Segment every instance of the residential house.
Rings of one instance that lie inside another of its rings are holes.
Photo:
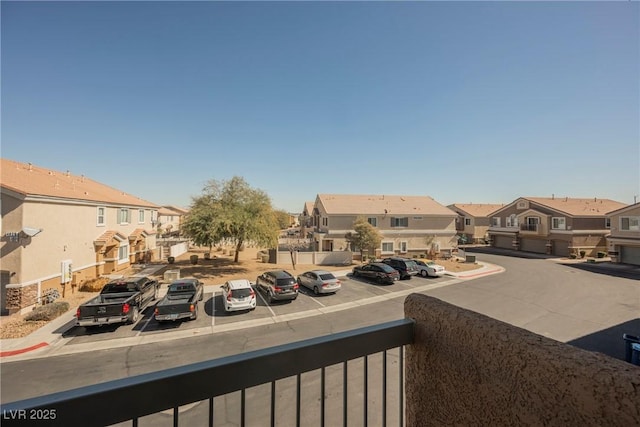
[[[397,255],[408,256],[445,251],[450,252],[457,244],[455,221],[458,215],[429,196],[367,195],[318,194],[313,209],[314,238],[317,251],[356,250],[358,248],[351,248],[345,237],[346,233],[353,232],[353,224],[358,217],[362,217],[379,230],[383,238],[380,248],[376,251],[376,256],[383,257]]]
[[[2,224],[0,251],[2,308],[13,312],[36,303],[47,289],[58,290],[60,294],[73,291],[75,286],[88,279],[121,271],[137,261],[149,261],[156,256],[155,226],[158,206],[139,198],[85,177],[1,158],[0,176]]]
[[[157,231],[162,235],[168,234],[169,235],[179,235],[181,230],[181,226],[185,215],[187,214],[188,210],[176,206],[166,205],[168,206],[163,206],[158,209],[158,216]]]
[[[303,210],[299,217],[300,231],[300,237],[306,237],[308,232],[313,231],[314,224],[313,221],[314,217],[313,216],[314,201],[307,201],[304,205]]]
[[[609,233],[607,213],[625,206],[623,203],[607,199],[555,197],[548,198],[534,197],[521,197],[493,213],[488,231],[491,246],[537,253],[561,256],[579,255],[582,250],[586,256],[596,256],[598,251],[606,251],[606,237]]]
[[[610,235],[608,238],[608,252],[612,262],[640,265],[640,202],[611,212],[607,216],[608,224],[610,227]]]
[[[464,243],[485,243],[488,237],[487,232],[489,227],[491,215],[497,210],[503,207],[505,204],[458,204],[460,203],[447,206],[450,209],[459,214],[456,220],[456,229],[460,237],[460,241]]]

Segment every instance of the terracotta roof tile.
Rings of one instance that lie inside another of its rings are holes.
[[[572,216],[604,216],[609,212],[628,206],[623,203],[608,199],[590,198],[579,198],[557,197],[550,198],[530,197],[525,197],[525,199]]]
[[[475,204],[472,203],[468,204],[454,204],[449,206],[454,207],[466,213],[471,216],[476,217],[488,217],[494,212],[503,207],[504,207],[504,204]]]
[[[0,181],[1,186],[21,194],[26,195],[90,201],[102,203],[110,203],[131,206],[157,208],[155,204],[82,176],[73,175],[68,172],[60,172],[32,165],[1,158]]]
[[[422,215],[436,215],[457,216],[457,214],[428,196],[375,195],[355,195],[333,194],[319,194],[318,197],[328,214],[341,214],[358,215],[373,214]]]

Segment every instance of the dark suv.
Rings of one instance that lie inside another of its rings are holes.
[[[416,263],[410,259],[398,257],[391,257],[382,260],[382,262],[392,267],[397,270],[400,274],[400,279],[409,279],[413,276],[418,274],[419,270]]]
[[[273,271],[268,271],[257,277],[256,282],[256,286],[257,290],[265,294],[269,303],[278,300],[286,300],[291,301],[296,299],[298,295],[298,290],[299,286],[294,277],[286,271],[282,270],[277,270]]]

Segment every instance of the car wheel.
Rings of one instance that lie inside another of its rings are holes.
[[[358,277],[358,272],[354,270],[352,273],[353,278],[354,277]]]
[[[137,322],[139,317],[139,308],[136,306],[134,306],[132,310],[132,314],[130,319],[129,324],[133,324]]]
[[[428,271],[426,270],[421,270],[421,272],[420,272],[422,277],[428,277]]]
[[[314,286],[313,290],[315,295],[319,295],[319,290],[317,286]]]

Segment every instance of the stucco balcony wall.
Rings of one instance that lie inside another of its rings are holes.
[[[416,321],[415,340],[406,350],[406,426],[424,427],[430,425],[531,425],[564,426],[574,425],[623,426],[640,425],[640,367],[602,355],[567,345],[425,295],[412,294],[405,300],[405,315]]]

